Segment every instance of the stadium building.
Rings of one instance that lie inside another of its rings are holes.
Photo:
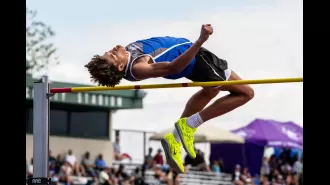
[[[122,109],[139,109],[143,107],[142,101],[146,93],[140,90],[119,90],[117,91],[107,91],[78,93],[56,94],[51,98],[50,109],[50,143],[49,147],[53,154],[65,153],[70,148],[79,161],[84,152],[90,151],[92,159],[101,152],[105,156],[111,156],[104,158],[109,165],[112,161],[113,141],[111,140],[112,128],[112,114],[116,111]],[[29,74],[26,77],[26,158],[29,162],[32,157],[33,153],[33,86],[34,79]],[[51,87],[70,87],[87,86],[82,84],[76,84],[51,81]]]

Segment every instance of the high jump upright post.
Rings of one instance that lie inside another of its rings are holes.
[[[48,176],[48,163],[49,141],[49,107],[50,103],[49,102],[51,94],[50,93],[50,89],[48,80],[48,76],[44,76],[38,81],[34,82],[33,89],[34,87],[33,108],[33,167],[34,165],[33,172],[33,178],[28,179],[27,183],[30,185],[49,185],[51,180]]]

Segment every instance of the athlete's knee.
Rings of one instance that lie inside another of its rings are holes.
[[[241,85],[239,86],[231,87],[228,89],[231,94],[241,97],[241,101],[244,103],[245,103],[251,100],[252,98],[253,100],[254,95],[254,91],[251,86],[245,85]]]
[[[248,85],[247,84],[242,92],[243,97],[244,96],[247,101],[249,101],[254,98],[255,92],[254,94],[254,89],[250,86]]]
[[[221,91],[217,89],[212,87],[204,87],[201,92],[203,96],[209,97],[211,98],[213,98]]]

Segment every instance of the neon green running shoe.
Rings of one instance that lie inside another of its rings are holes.
[[[196,132],[196,128],[193,128],[189,126],[186,122],[187,118],[181,118],[175,123],[175,127],[180,137],[183,147],[189,156],[194,159],[195,157],[196,159],[196,154],[194,148],[194,133]]]
[[[173,133],[168,133],[170,134],[165,135],[163,139],[161,141],[166,158],[166,160],[169,165],[175,172],[179,173],[183,173],[184,171],[184,167],[182,162],[181,153],[181,144],[176,141],[174,137]]]

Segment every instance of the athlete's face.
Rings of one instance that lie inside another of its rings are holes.
[[[104,57],[107,59],[108,63],[110,63],[116,66],[118,66],[117,67],[119,71],[123,71],[128,61],[128,55],[124,47],[119,45],[117,45],[117,46],[110,50],[106,52],[105,53],[103,56]]]

